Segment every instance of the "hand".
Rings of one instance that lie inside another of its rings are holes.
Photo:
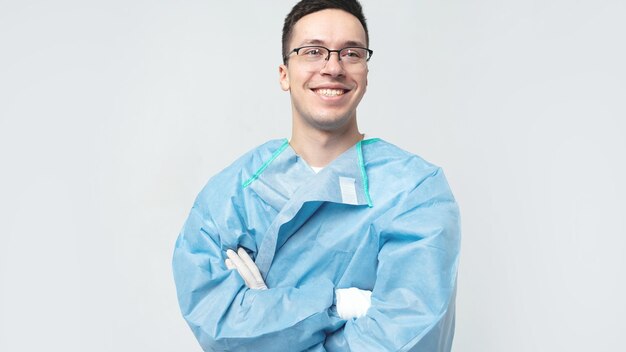
[[[240,247],[237,252],[237,253],[230,249],[226,251],[228,258],[224,261],[228,269],[236,269],[245,282],[247,287],[251,289],[255,289],[266,290],[267,288],[258,268],[245,250]]]
[[[335,289],[336,299],[336,306],[337,312],[342,319],[347,319],[358,318],[364,316],[371,305],[371,291],[367,290],[361,290],[352,286],[351,288],[339,289]]]

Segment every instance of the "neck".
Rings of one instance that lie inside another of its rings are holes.
[[[295,125],[293,126],[290,144],[294,151],[308,163],[311,167],[324,167],[334,160],[334,159],[354,145],[359,141],[363,139],[363,135],[359,133],[356,121],[343,130],[333,131],[327,131],[316,129],[302,129]]]

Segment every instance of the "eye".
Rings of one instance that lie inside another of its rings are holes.
[[[360,59],[364,57],[364,52],[362,49],[352,48],[347,48],[342,51],[342,57],[353,59]]]
[[[318,47],[312,47],[308,48],[304,48],[304,49],[301,53],[301,55],[306,56],[316,57],[322,55],[322,49]]]
[[[361,48],[344,48],[341,52],[341,58],[349,62],[360,62],[366,58],[367,54],[365,50]]]

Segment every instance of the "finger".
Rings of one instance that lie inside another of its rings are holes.
[[[226,253],[228,257],[237,270],[244,281],[249,288],[253,286],[255,282],[254,283],[254,278],[252,274],[247,266],[239,256],[234,251],[229,249]]]
[[[239,248],[238,251],[239,256],[242,260],[247,266],[252,274],[256,282],[260,284],[264,284],[264,281],[257,266],[253,261],[246,251],[242,248]]]
[[[226,259],[225,262],[227,269],[232,270],[236,270],[236,268],[230,259]]]

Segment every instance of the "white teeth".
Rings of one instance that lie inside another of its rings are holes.
[[[345,92],[345,90],[341,89],[317,89],[316,92],[321,95],[328,96],[339,96],[344,94]]]

